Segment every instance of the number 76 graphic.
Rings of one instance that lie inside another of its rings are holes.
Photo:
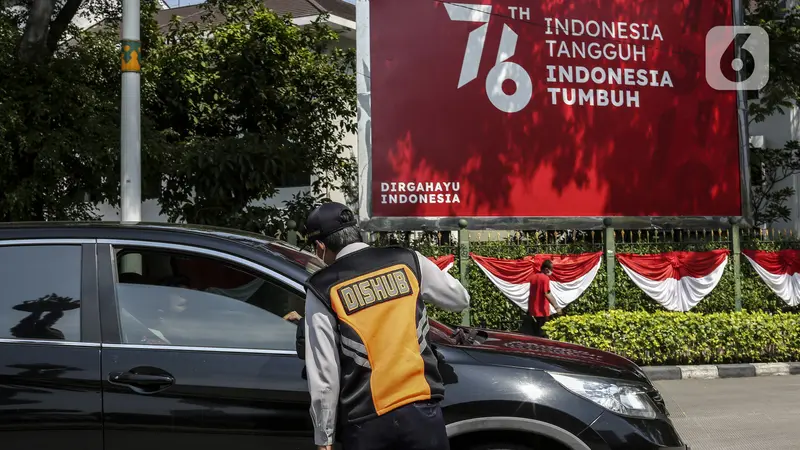
[[[485,84],[487,96],[492,104],[501,111],[508,113],[515,113],[525,108],[532,98],[533,88],[530,76],[521,65],[508,61],[515,53],[518,36],[508,25],[504,24],[497,56],[495,64],[489,72]],[[488,29],[488,24],[492,14],[492,5],[457,3],[444,3],[447,12],[451,21],[472,22],[484,23],[476,29],[470,32],[465,51],[458,86],[460,88],[477,78]],[[515,85],[515,92],[509,95],[503,92],[502,85],[505,80],[512,80]]]

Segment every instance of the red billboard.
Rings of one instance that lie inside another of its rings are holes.
[[[737,92],[712,89],[705,80],[705,34],[715,26],[732,25],[732,0],[542,0],[538,1],[480,0],[469,3],[450,3],[432,0],[359,0],[359,51],[362,58],[359,93],[369,98],[369,117],[359,131],[368,136],[370,176],[362,179],[362,195],[368,194],[369,217],[471,217],[742,216]]]

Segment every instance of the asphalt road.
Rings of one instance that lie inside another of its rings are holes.
[[[800,448],[800,375],[727,379],[663,381],[655,383],[665,399],[673,422],[684,440],[694,450],[787,450]]]

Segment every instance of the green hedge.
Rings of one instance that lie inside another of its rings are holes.
[[[783,313],[745,312],[704,314],[688,313],[607,311],[602,313],[561,317],[548,323],[545,328],[550,338],[617,353],[630,359],[640,365],[708,364],[800,361],[800,315]]]
[[[474,263],[469,263],[469,290],[472,299],[471,310],[471,323],[493,329],[516,330],[520,322],[522,311],[505,298]],[[583,241],[569,244],[548,243],[547,239],[537,235],[523,243],[516,243],[511,239],[500,240],[493,242],[470,242],[470,251],[483,256],[516,259],[538,253],[563,254],[603,251],[601,232],[595,232]],[[728,232],[722,229],[719,233],[693,232],[669,240],[653,235],[618,234],[616,248],[617,253],[658,253],[675,250],[700,251],[730,247]],[[754,271],[743,255],[741,262],[742,276],[743,308],[749,311],[759,311],[771,313],[788,312],[798,312],[798,308],[790,308],[767,287]],[[617,262],[615,267],[616,289],[616,309],[624,311],[637,311],[656,312],[665,310],[632,283]],[[731,312],[735,310],[733,262],[731,257],[720,282],[714,291],[694,308],[693,312],[704,313]],[[584,294],[564,310],[567,315],[595,313],[608,310],[605,260],[594,282]],[[429,257],[457,253],[456,245],[438,245],[433,237],[429,235],[414,242],[399,239],[400,243],[413,247]],[[743,241],[743,247],[770,250],[798,247],[797,240],[781,240],[769,241],[749,239]],[[433,309],[432,316],[446,323],[456,324],[461,322],[460,315]],[[460,277],[458,263],[449,272],[456,277]]]

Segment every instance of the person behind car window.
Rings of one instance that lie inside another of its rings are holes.
[[[179,289],[169,289],[159,290],[166,296],[158,304],[154,317],[147,318],[139,316],[139,320],[155,335],[166,343],[171,343],[166,331],[170,328],[168,322],[173,319],[180,317],[187,309],[188,305],[185,296],[181,294],[180,289],[191,289],[189,286],[189,281],[186,277],[178,276],[173,276],[162,279],[157,284],[161,286]]]
[[[119,274],[118,279],[118,283],[133,284],[145,284],[145,278],[141,274],[134,272],[125,272]]]
[[[185,311],[187,307],[187,299],[183,296],[181,294],[179,290],[170,290],[165,308],[159,310],[162,322],[166,317],[179,315]],[[164,286],[185,289],[190,289],[188,278],[181,276],[174,276],[163,280],[160,284]]]
[[[446,450],[450,447],[439,402],[444,398],[444,386],[437,359],[428,341],[429,327],[425,302],[431,303],[449,311],[461,311],[469,306],[469,295],[460,283],[418,252],[401,248],[373,248],[363,242],[353,212],[343,204],[326,203],[312,212],[307,221],[307,237],[318,255],[328,266],[315,273],[307,282],[305,344],[307,377],[312,401],[310,411],[315,431],[314,438],[318,450],[331,450],[334,443],[337,415],[342,427],[341,440],[345,450],[404,449],[427,450]]]
[[[552,275],[553,265],[552,260],[547,260],[542,263],[541,271],[532,275],[530,281],[530,290],[528,308],[528,312],[523,325],[523,332],[540,337],[549,338],[543,328],[550,316],[550,305],[560,314],[562,311],[555,299],[550,288],[550,276]]]
[[[176,287],[188,289],[191,289],[190,284],[189,278],[181,275],[170,276],[165,278],[161,280],[158,284],[163,286]]]

